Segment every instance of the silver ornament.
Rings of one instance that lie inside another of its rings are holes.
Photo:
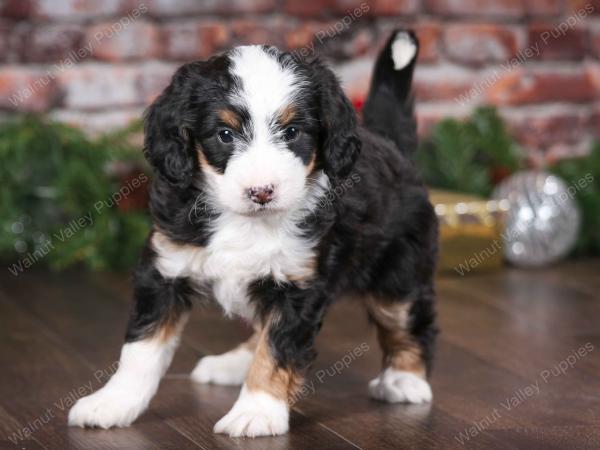
[[[508,202],[509,210],[506,219],[505,231],[502,236],[504,243],[504,253],[507,260],[515,265],[523,267],[537,267],[552,263],[566,256],[573,247],[577,238],[581,221],[580,212],[575,199],[576,187],[570,187],[558,177],[542,171],[523,171],[513,175],[501,183],[493,192],[493,199]]]

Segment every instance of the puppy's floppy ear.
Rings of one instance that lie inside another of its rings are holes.
[[[313,81],[316,86],[319,105],[319,115],[321,124],[320,147],[324,164],[324,169],[327,175],[335,180],[344,177],[349,173],[361,150],[361,142],[357,133],[357,121],[355,112],[353,107],[343,91],[338,80],[332,71],[317,59],[311,63],[313,74]]]
[[[184,120],[189,106],[188,101],[182,91],[184,90],[185,75],[182,67],[173,77],[171,83],[146,111],[144,117],[144,152],[147,159],[155,169],[157,173],[173,185],[183,188],[189,186],[197,163]]]

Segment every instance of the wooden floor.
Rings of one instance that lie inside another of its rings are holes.
[[[0,278],[0,449],[212,449],[216,448],[285,449],[519,448],[524,449],[600,448],[600,261],[572,262],[540,271],[507,270],[483,275],[439,279],[438,286],[441,335],[433,377],[433,405],[387,405],[367,399],[366,383],[377,374],[380,355],[372,331],[357,304],[340,301],[329,314],[319,340],[319,358],[309,380],[306,396],[293,408],[290,435],[274,438],[234,439],[212,434],[212,426],[236,400],[237,388],[196,385],[186,377],[201,355],[226,351],[249,333],[240,323],[224,321],[215,309],[196,310],[187,328],[182,345],[148,412],[129,429],[87,430],[65,427],[66,414],[73,400],[101,386],[114,368],[127,316],[130,287],[126,277],[82,273],[54,274],[33,270],[15,277],[6,272]]]

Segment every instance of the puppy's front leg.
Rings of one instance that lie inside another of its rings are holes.
[[[170,364],[190,307],[187,280],[178,278],[166,279],[154,268],[151,259],[145,258],[137,269],[135,281],[135,307],[129,322],[125,342],[121,351],[118,370],[103,388],[88,396],[78,400],[69,413],[68,420],[70,426],[94,426],[103,428],[128,426],[145,410],[157,390],[160,380]]]
[[[214,427],[214,432],[228,434],[233,437],[242,436],[252,437],[285,434],[289,428],[289,408],[296,398],[303,381],[304,372],[316,354],[313,348],[314,339],[319,329],[327,302],[322,293],[307,294],[304,290],[292,288],[290,294],[283,296],[275,295],[272,309],[262,329],[253,360],[237,401],[232,408]]]

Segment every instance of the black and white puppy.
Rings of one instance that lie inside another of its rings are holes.
[[[424,186],[416,174],[410,157],[417,144],[410,87],[418,46],[412,32],[395,31],[377,60],[370,93],[364,108],[364,127],[358,126],[355,113],[333,73],[319,61],[307,62],[294,55],[266,46],[242,46],[205,61],[186,64],[175,73],[170,84],[145,115],[145,154],[157,173],[151,191],[151,209],[154,225],[135,275],[135,302],[117,372],[102,389],[78,401],[69,414],[69,425],[106,427],[130,425],[148,406],[172,358],[194,297],[216,300],[227,314],[239,316],[255,324],[255,336],[228,353],[202,358],[190,376],[197,382],[243,386],[233,409],[214,426],[214,432],[238,436],[280,435],[288,431],[289,407],[302,384],[304,373],[316,355],[313,346],[327,308],[336,297],[350,293],[361,298],[376,329],[383,353],[383,371],[369,383],[369,395],[382,401],[418,403],[431,401],[432,395],[427,379],[436,335],[433,280],[437,248],[437,221]]]

